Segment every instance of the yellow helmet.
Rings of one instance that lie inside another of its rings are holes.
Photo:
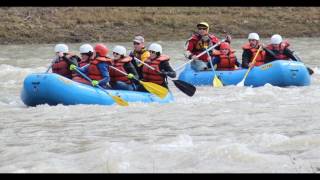
[[[201,23],[197,24],[197,27],[202,26],[204,26],[208,28],[208,32],[209,30],[209,24],[206,22],[199,22]]]

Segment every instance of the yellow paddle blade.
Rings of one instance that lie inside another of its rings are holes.
[[[129,105],[127,101],[124,100],[118,96],[116,96],[109,94],[115,102],[119,105],[124,106],[128,106]]]
[[[215,74],[213,82],[213,86],[217,88],[223,87],[223,84],[222,83],[216,75]]]
[[[154,94],[162,99],[166,97],[168,93],[168,89],[162,86],[151,82],[147,82],[139,81],[144,87],[146,90],[153,94]]]

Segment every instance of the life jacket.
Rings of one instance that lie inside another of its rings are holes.
[[[90,61],[90,64],[88,68],[88,77],[89,77],[93,80],[99,80],[103,79],[103,77],[97,65],[101,62],[105,62],[110,65],[111,65],[112,60],[110,58],[102,57],[98,57]]]
[[[264,64],[264,62],[266,54],[264,50],[261,50],[257,56],[255,60],[255,66],[259,66],[263,64]],[[251,62],[252,62],[258,50],[257,48],[254,48],[250,46],[250,43],[247,43],[245,44],[241,47],[245,50],[250,50],[252,55],[250,61]]]
[[[127,84],[131,84],[131,82],[126,75],[123,74],[114,69],[109,67],[109,71],[110,79],[111,82],[121,81],[127,83]],[[133,59],[129,56],[127,56],[121,59],[115,60],[113,62],[113,66],[121,71],[126,72],[125,67],[124,69],[124,64],[129,62]]]
[[[157,58],[153,60],[149,59],[146,60],[145,63],[155,68],[155,70],[153,70],[150,68],[144,65],[145,66],[142,66],[143,79],[148,82],[152,82],[157,84],[162,85],[164,84],[165,78],[157,72],[161,71],[160,70],[160,63],[164,61],[169,61],[170,57],[166,55],[162,55]]]
[[[84,61],[82,60],[78,63],[79,67],[82,67],[90,63],[88,61]],[[89,61],[90,61],[90,60],[89,59]]]
[[[217,70],[235,70],[236,62],[236,57],[234,53],[236,51],[232,49],[230,49],[228,54],[227,55],[223,54],[222,55],[219,51],[215,51],[215,54],[214,55],[219,57],[220,61],[217,65]]]
[[[61,75],[70,79],[72,78],[72,74],[74,74],[69,68],[69,67],[71,63],[67,60],[62,57],[59,57],[59,58],[58,62],[54,63],[52,66],[52,72],[57,74]],[[71,58],[73,57],[77,58],[78,57],[71,53],[67,53],[69,54],[65,55]]]
[[[290,58],[286,55],[284,54],[284,50],[291,45],[286,41],[284,41],[280,43],[278,47],[275,47],[271,44],[268,45],[267,48],[272,51],[274,52],[275,56],[274,58],[277,59],[285,60],[289,60]]]
[[[81,59],[78,63],[78,65],[80,68],[90,63],[86,61],[84,61]],[[72,80],[78,81],[76,80],[80,78],[74,78],[77,77],[82,77],[80,74],[74,73],[72,75]],[[90,61],[90,60],[91,59],[87,60]]]
[[[203,42],[202,37],[200,34],[196,33],[195,33],[191,36],[192,37],[188,39],[187,43],[192,43],[193,45],[193,49],[189,49],[189,50],[193,55],[197,55],[204,51],[208,48],[217,43],[218,41],[219,43],[219,39],[213,35],[212,34],[208,34],[208,40],[204,41]],[[208,56],[206,52],[205,54],[199,57],[199,59],[205,62],[208,62]]]

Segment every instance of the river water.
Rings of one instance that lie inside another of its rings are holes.
[[[170,82],[170,87],[175,97],[175,101],[168,104],[156,104],[130,103],[129,107],[92,105],[56,106],[40,105],[36,107],[26,107],[21,100],[20,96],[23,80],[29,73],[38,72],[45,72],[53,55],[54,44],[18,45],[0,45],[0,140],[0,172],[24,173],[35,172],[66,172],[141,173],[184,172],[189,173],[196,172],[205,173],[236,172],[305,173],[320,172],[320,120],[319,116],[320,92],[319,52],[320,46],[320,38],[293,38],[289,40],[292,49],[297,51],[305,63],[311,68],[315,70],[310,86],[281,88],[268,85],[257,88],[229,86],[218,89],[211,87],[197,87],[197,93],[192,97],[186,96]],[[176,67],[184,62],[183,55],[184,40],[174,42],[161,42],[165,53],[171,56],[171,66]],[[234,39],[232,45],[237,50],[236,55],[241,59],[241,46],[247,39]],[[126,43],[106,43],[111,49],[117,44],[132,48],[131,42]],[[69,44],[71,50],[77,51],[81,44]],[[262,41],[268,42],[266,38]]]

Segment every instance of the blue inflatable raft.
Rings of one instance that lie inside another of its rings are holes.
[[[247,86],[257,87],[262,86],[268,83],[274,86],[278,86],[282,87],[289,86],[306,86],[310,85],[310,76],[306,67],[302,62],[282,60],[278,60],[259,66],[252,68],[245,80],[244,85]],[[187,64],[184,70],[179,74],[179,79],[187,82],[196,86],[199,85],[212,85],[214,74],[213,70],[203,71],[195,71],[192,69],[190,64]],[[221,80],[224,85],[235,85],[243,79],[247,69],[238,69],[240,70],[228,71],[215,71],[217,77]]]
[[[86,104],[113,105],[115,102],[112,97],[102,90],[94,87],[76,82],[54,73],[34,73],[27,76],[24,80],[23,87],[21,93],[21,98],[25,105],[30,106],[34,106],[42,104],[56,105],[59,104],[67,105]],[[140,102],[149,103],[153,102],[164,103],[172,102],[174,99],[170,91],[167,96],[163,99],[161,99],[155,95],[147,92],[130,91],[122,90],[106,90],[112,95],[121,97],[124,100],[128,102]]]

